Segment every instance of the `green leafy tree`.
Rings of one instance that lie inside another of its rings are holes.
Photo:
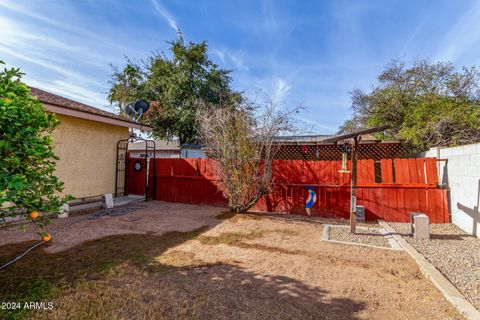
[[[127,64],[121,72],[117,67],[112,65],[114,72],[111,81],[112,87],[110,88],[108,97],[111,103],[115,105],[121,115],[125,116],[125,106],[129,103],[139,99],[145,98],[145,85],[146,83],[143,71],[139,64],[127,58]]]
[[[208,57],[206,42],[186,44],[181,36],[177,40],[170,42],[171,57],[164,54],[156,53],[145,61],[137,62],[127,59],[127,66],[122,70],[114,69],[111,81],[111,87],[108,97],[110,102],[115,105],[123,112],[126,104],[140,98],[152,101],[151,107],[144,120],[153,126],[153,135],[159,138],[168,139],[178,137],[182,143],[196,142],[198,138],[198,129],[196,125],[196,108],[195,101],[200,99],[212,105],[219,106],[222,99],[229,99],[234,95],[230,87],[230,71],[221,68]]]
[[[351,132],[359,129],[384,125],[389,125],[390,129],[382,133],[378,134],[379,138],[394,139],[398,138],[403,139],[410,145],[412,151],[421,151],[433,146],[452,146],[480,142],[480,72],[476,67],[464,68],[457,72],[451,63],[443,63],[431,64],[426,61],[420,60],[409,65],[401,61],[392,61],[378,77],[379,84],[373,88],[371,92],[367,93],[357,89],[352,92],[352,101],[353,117],[341,127],[341,132]]]
[[[63,203],[71,198],[58,195],[63,189],[63,184],[54,174],[56,157],[53,151],[53,143],[51,135],[58,122],[54,114],[47,113],[40,102],[29,93],[29,88],[21,82],[22,73],[17,69],[10,69],[4,68],[0,73],[0,219],[21,214],[32,220],[28,214],[32,211],[58,213]],[[42,227],[49,222],[47,215],[41,215],[34,221]],[[1,60],[0,64],[4,64]]]

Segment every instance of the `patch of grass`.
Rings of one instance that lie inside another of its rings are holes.
[[[19,302],[38,302],[55,299],[68,290],[75,290],[82,283],[95,283],[99,280],[103,280],[112,276],[114,270],[120,265],[130,264],[134,268],[154,272],[158,275],[166,274],[171,267],[160,266],[154,270],[150,268],[150,263],[154,258],[169,249],[189,240],[196,238],[209,227],[205,226],[190,232],[171,232],[161,235],[130,234],[124,235],[114,235],[85,242],[75,247],[60,252],[48,253],[42,248],[34,250],[10,267],[0,272],[0,302],[12,301]],[[30,246],[31,242],[10,244],[0,247],[0,261],[6,261],[16,256]],[[10,311],[0,310],[0,319],[22,319],[31,317],[28,310],[22,310]]]
[[[293,255],[305,254],[306,253],[300,250],[291,250],[278,247],[274,247],[260,244],[253,244],[242,242],[240,242],[236,244],[235,245],[241,248],[258,250],[266,252],[266,251],[276,253],[288,254]]]
[[[282,229],[280,230],[275,230],[271,232],[273,232],[280,233],[291,236],[295,236],[300,235],[300,232],[293,230],[286,229]]]
[[[105,261],[100,264],[99,265],[98,269],[100,274],[103,275],[107,275],[116,265],[115,261],[113,260],[108,260],[106,261]]]
[[[72,297],[85,296],[85,307],[89,306],[83,313],[75,309],[75,319],[88,318],[92,315],[108,314],[99,309],[105,306],[92,304],[89,299],[98,294],[103,296],[105,283],[110,283],[109,286],[123,286],[131,283],[131,272],[122,277],[117,274],[126,267],[150,279],[160,280],[173,275],[175,271],[206,266],[205,262],[197,259],[191,254],[177,250],[168,250],[195,238],[205,245],[216,245],[223,244],[267,251],[279,251],[278,249],[251,244],[247,241],[261,238],[270,233],[280,233],[290,235],[299,234],[292,230],[256,230],[249,232],[228,232],[215,236],[202,235],[209,228],[206,226],[190,232],[172,232],[161,235],[140,235],[134,234],[110,236],[86,242],[65,251],[49,253],[41,249],[32,252],[13,266],[0,273],[0,283],[4,284],[0,289],[0,301],[39,302],[54,301],[55,304],[62,300],[62,295],[69,293]],[[59,319],[59,317],[47,312],[35,313],[24,310],[8,311],[0,310],[0,319],[24,319],[34,317],[45,319],[49,317]],[[0,247],[0,260],[6,260],[16,255],[30,245],[29,243],[20,243]],[[92,286],[88,294],[79,293],[88,285]],[[118,291],[112,289],[112,294]]]
[[[218,245],[223,244],[230,245],[234,245],[245,241],[257,239],[271,233],[280,233],[292,236],[299,235],[299,232],[293,230],[283,229],[276,230],[270,230],[254,231],[247,233],[239,233],[235,232],[229,233],[222,233],[218,236],[210,236],[204,235],[197,238],[202,244],[207,245]]]
[[[241,242],[245,240],[251,240],[255,239],[260,238],[266,233],[262,231],[254,231],[249,233],[222,233],[218,236],[201,236],[197,238],[202,244],[207,245],[218,245],[222,244],[231,245]]]
[[[30,310],[23,307],[25,303],[34,302],[49,302],[48,300],[54,296],[56,289],[52,283],[44,279],[38,278],[33,280],[27,280],[20,284],[18,291],[15,295],[7,296],[2,299],[3,302],[11,302],[20,303],[20,308],[16,309],[6,310],[0,309],[0,318],[2,319],[15,320],[26,319]]]
[[[150,257],[145,254],[141,252],[135,252],[130,256],[130,260],[133,262],[142,264],[147,263],[150,261]]]
[[[156,262],[161,263],[156,265],[157,269],[160,268],[160,272],[164,272],[166,268],[173,266],[174,267],[188,267],[197,266],[203,264],[203,261],[196,259],[194,254],[190,252],[187,252],[179,250],[171,250],[155,258]]]
[[[298,231],[285,229],[278,229],[272,230],[255,231],[248,233],[223,233],[218,236],[206,236],[206,235],[198,237],[198,239],[202,244],[207,245],[218,245],[222,244],[239,247],[239,248],[259,250],[262,251],[280,253],[294,255],[302,254],[301,250],[292,250],[271,246],[255,243],[250,243],[245,241],[251,240],[258,239],[268,234],[275,233],[279,233],[284,234],[290,236],[295,236],[300,234]]]

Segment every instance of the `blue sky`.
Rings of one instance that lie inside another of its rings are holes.
[[[123,66],[125,55],[134,58],[146,58],[152,50],[162,51],[168,48],[166,41],[176,38],[176,27],[180,28],[186,40],[198,42],[205,39],[208,43],[210,55],[219,65],[232,70],[234,88],[252,95],[261,90],[269,94],[274,100],[287,106],[293,106],[301,103],[308,109],[298,117],[316,133],[333,133],[350,115],[350,91],[355,88],[369,89],[384,66],[394,58],[412,59],[423,58],[433,61],[450,61],[459,66],[480,64],[480,1],[395,1],[391,0],[311,1],[230,1],[142,0],[134,1],[94,0],[74,1],[50,0],[22,1],[0,0],[0,58],[10,66],[20,67],[26,74],[25,81],[29,84],[110,111],[114,109],[105,101],[111,72],[110,63]]]

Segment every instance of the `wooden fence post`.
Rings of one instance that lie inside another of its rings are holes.
[[[351,233],[356,233],[356,200],[357,178],[357,158],[358,144],[360,137],[356,135],[353,139],[353,144],[351,160],[352,160],[351,184],[350,210],[350,225]]]

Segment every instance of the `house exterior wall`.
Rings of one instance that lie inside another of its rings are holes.
[[[155,153],[155,158],[180,158],[180,150],[176,151],[162,150],[157,150]],[[131,157],[136,158],[143,158],[145,155],[145,150],[142,151],[138,150],[130,150],[129,153]],[[148,151],[148,157],[151,158],[154,156],[153,151]]]
[[[53,134],[56,155],[61,159],[57,161],[56,174],[65,184],[65,188],[63,193],[72,195],[79,198],[101,195],[107,193],[114,193],[115,185],[116,143],[121,139],[129,138],[129,129],[124,127],[57,114],[60,124]]]
[[[467,232],[480,238],[480,143],[456,147],[448,148],[433,148],[420,155],[428,157],[436,157],[440,159],[449,159],[446,163],[439,168],[439,181],[450,187],[450,208],[452,215],[452,222]]]
[[[182,148],[181,151],[181,158],[206,158],[205,152],[201,149],[197,148]]]

